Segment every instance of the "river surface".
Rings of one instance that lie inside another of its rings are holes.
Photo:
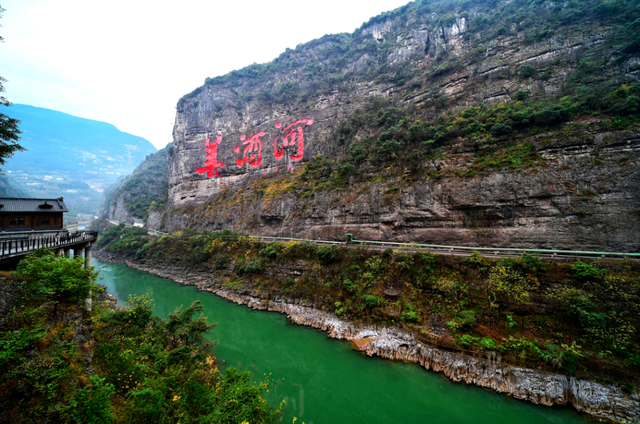
[[[284,399],[287,404],[284,423],[291,423],[297,416],[297,424],[382,423],[460,423],[497,424],[586,423],[586,419],[570,408],[544,407],[517,400],[491,391],[462,383],[454,383],[439,374],[424,369],[418,365],[367,357],[354,349],[351,343],[328,338],[324,333],[311,328],[289,324],[285,315],[274,312],[256,311],[230,302],[215,295],[132,269],[122,264],[108,264],[95,260],[94,265],[104,279],[100,282],[123,304],[130,294],[140,295],[150,291],[155,302],[155,312],[164,318],[181,305],[188,306],[195,300],[201,301],[209,321],[218,323],[210,337],[217,341],[213,351],[222,367],[234,366],[243,371],[249,370],[256,381],[264,379],[267,374],[273,384],[265,397],[274,407]]]

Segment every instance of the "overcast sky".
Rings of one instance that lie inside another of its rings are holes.
[[[48,108],[113,124],[123,131],[146,138],[159,148],[171,142],[176,103],[180,97],[203,84],[206,77],[214,77],[251,64],[269,62],[286,49],[330,33],[352,32],[371,17],[406,4],[409,0],[325,0],[321,2],[305,2],[290,0],[255,1],[187,0],[172,2],[157,0],[0,0],[0,5],[6,10],[0,22],[0,34],[6,39],[0,46],[0,75],[6,78],[6,97],[13,102]]]

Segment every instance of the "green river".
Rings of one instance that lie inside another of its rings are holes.
[[[326,334],[310,328],[289,324],[285,315],[273,312],[257,311],[230,302],[207,292],[199,292],[196,288],[179,284],[131,269],[122,264],[108,264],[95,260],[95,265],[110,293],[116,296],[119,304],[124,303],[130,294],[140,295],[150,291],[155,302],[155,312],[164,318],[181,305],[187,306],[197,299],[201,301],[209,321],[218,323],[211,337],[217,341],[213,351],[222,367],[231,366],[250,371],[256,380],[263,380],[267,373],[273,385],[265,396],[274,406],[286,399],[286,413],[283,423],[291,423],[296,416],[296,424],[347,423],[484,423],[490,424],[506,423],[584,423],[586,419],[570,408],[552,408],[535,405],[463,383],[453,383],[441,375],[425,370],[418,365],[367,357],[357,352],[350,343],[328,338]]]

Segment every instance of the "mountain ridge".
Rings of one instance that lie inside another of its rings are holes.
[[[143,138],[120,131],[116,126],[105,122],[77,117],[66,113],[45,108],[19,104],[13,104],[6,112],[9,116],[21,121],[20,128],[22,132],[20,144],[28,150],[17,153],[4,165],[4,171],[23,188],[35,196],[46,197],[65,197],[71,216],[80,213],[96,215],[99,208],[102,190],[114,182],[118,176],[131,172],[148,154],[156,151],[155,147],[148,141]]]

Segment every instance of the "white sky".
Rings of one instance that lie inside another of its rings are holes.
[[[329,0],[310,2],[287,0],[256,1],[238,0],[184,0],[171,2],[164,0],[0,0],[0,4],[6,11],[0,21],[0,34],[6,39],[0,46],[0,75],[6,78],[6,97],[13,102],[48,108],[78,116],[111,123],[123,131],[146,138],[160,149],[172,140],[172,131],[178,99],[204,83],[205,77],[214,77],[251,64],[268,62],[287,49],[330,33],[352,32],[371,17],[406,4],[409,0]]]

